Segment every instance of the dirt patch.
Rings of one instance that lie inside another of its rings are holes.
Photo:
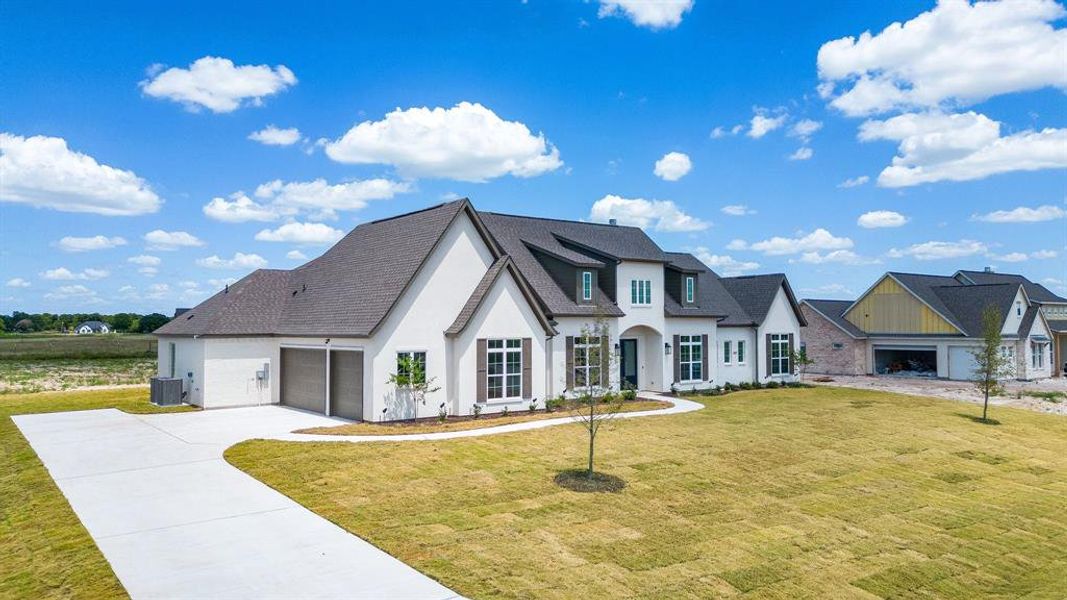
[[[808,379],[809,382],[827,386],[866,389],[911,395],[935,397],[981,405],[983,398],[970,382],[893,376],[858,376],[836,375]],[[1067,394],[1067,378],[1055,378],[1031,382],[1013,381],[1005,383],[1005,394],[990,399],[990,406],[1006,406],[1040,412],[1067,416],[1067,398],[1057,394]],[[1040,395],[1031,397],[1031,393]]]

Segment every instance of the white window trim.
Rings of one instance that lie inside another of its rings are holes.
[[[652,291],[651,280],[645,280],[633,279],[631,282],[631,307],[652,307]],[[640,300],[647,300],[645,303]]]
[[[788,334],[771,334],[771,360],[769,376],[787,376],[792,375],[789,368],[791,365],[791,360],[789,356],[789,349]],[[785,360],[786,371],[776,371],[776,366],[780,366],[782,360]],[[780,353],[778,357],[774,357],[774,353],[776,346]]]
[[[487,347],[486,360],[486,404],[504,404],[522,401],[523,377],[522,371],[523,357],[522,338],[489,338],[486,343]],[[519,376],[518,394],[514,396],[507,396],[507,376],[516,374],[507,372],[507,351],[519,351],[519,366],[517,375]],[[495,353],[501,354],[503,372],[499,375],[489,375],[490,355]],[[489,382],[492,377],[500,377],[502,385],[500,398],[489,398],[490,389]],[[489,348],[489,342],[500,341],[504,344],[501,348]],[[507,341],[516,340],[520,343],[517,348],[508,348]]]
[[[685,281],[685,295],[687,303],[695,303],[695,276],[686,276]]]
[[[575,358],[573,366],[574,371],[573,375],[576,389],[592,389],[601,387],[602,375],[601,371],[602,367],[599,360],[594,364],[590,363],[591,350],[596,349],[598,355],[601,347],[601,336],[590,336],[587,338],[577,335],[574,339],[574,354]],[[577,360],[578,352],[580,348],[585,350],[585,365],[579,365]],[[585,371],[585,380],[586,384],[582,386],[578,384],[578,371]],[[594,382],[591,382],[590,373],[594,368],[597,372],[598,376]],[[589,340],[584,342],[581,340]],[[599,356],[598,359],[603,358]]]
[[[681,377],[682,365],[689,365],[690,373],[690,378],[686,379],[681,379],[679,383],[698,383],[704,381],[703,356],[703,343],[701,334],[695,334],[693,335],[681,335],[679,341],[679,377]],[[681,360],[681,351],[684,346],[689,346],[689,354],[690,360],[686,361]],[[699,378],[692,378],[693,367],[695,364],[701,372]],[[695,346],[701,354],[700,358],[693,360],[693,349]],[[689,341],[685,341],[687,337]]]
[[[732,340],[723,340],[723,364],[732,364],[732,350],[733,344]]]
[[[415,353],[420,353],[424,355],[423,370],[423,375],[428,381],[429,351],[422,349],[403,349],[395,351],[396,360],[395,364],[399,375],[399,359],[401,355],[408,355],[413,359]],[[344,348],[331,348],[331,350],[347,350]]]
[[[745,340],[737,340],[736,345],[737,349],[737,353],[738,359],[736,363],[739,366],[745,366],[747,363],[747,348],[745,348]]]
[[[593,294],[593,276],[591,271],[582,271],[582,298],[584,301],[588,301],[592,300]]]

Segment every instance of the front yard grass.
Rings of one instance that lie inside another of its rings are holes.
[[[585,494],[563,490],[552,481],[560,471],[582,466],[586,439],[578,424],[525,432],[438,442],[308,443],[249,441],[229,449],[227,460],[310,508],[468,597],[557,598],[606,597],[937,597],[1063,597],[1067,567],[1067,419],[1003,408],[991,412],[1001,425],[982,425],[967,418],[976,408],[949,401],[850,389],[815,388],[742,392],[703,400],[708,408],[693,413],[618,421],[599,436],[597,470],[624,478],[627,486],[619,493]]]
[[[0,396],[0,598],[102,598],[127,597],[126,593],[103,556],[38,458],[10,417],[19,414],[107,408],[115,408],[134,413],[192,410],[188,407],[163,409],[148,403],[148,391],[144,388],[33,394],[10,394]]]
[[[384,423],[359,422],[335,426],[316,427],[297,430],[295,433],[338,435],[395,435],[463,431],[545,419],[573,417],[578,414],[576,408],[551,412],[540,411],[531,413],[527,411],[512,413],[505,416],[497,414],[484,415],[477,419],[462,419],[441,421],[435,420],[420,420],[416,422],[408,421]],[[672,406],[666,402],[651,400],[636,400],[621,402],[619,412],[633,412],[664,409]]]

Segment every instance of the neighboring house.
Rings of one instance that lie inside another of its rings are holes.
[[[80,323],[75,327],[74,332],[79,335],[94,334],[106,334],[110,332],[109,326],[103,322],[94,320]]]
[[[421,363],[437,388],[418,409],[419,416],[436,416],[440,408],[466,416],[478,402],[485,412],[525,409],[528,403],[595,385],[660,390],[707,387],[728,382],[794,379],[789,351],[797,342],[804,317],[784,275],[721,278],[691,255],[664,252],[639,228],[477,212],[466,199],[399,216],[362,224],[318,258],[290,271],[259,269],[159,329],[159,375],[182,377],[190,402],[207,407],[278,403],[353,419],[390,420],[413,417],[410,399],[388,382],[402,355]],[[600,318],[607,325],[607,339],[584,339],[581,334]],[[605,349],[618,360],[589,362],[595,348]]]
[[[980,346],[982,335],[982,314],[987,306],[995,306],[1003,318],[1001,351],[1014,359],[1015,378],[1027,380],[1047,378],[1058,372],[1055,363],[1054,332],[1045,313],[1067,307],[1067,301],[1019,275],[1004,275],[987,272],[961,271],[952,276],[944,276],[888,272],[855,301],[804,299],[801,307],[807,321],[803,343],[807,355],[816,362],[809,371],[830,374],[867,374],[935,377],[959,380],[972,379],[975,367],[972,352]]]

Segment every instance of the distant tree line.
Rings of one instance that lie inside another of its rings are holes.
[[[142,314],[134,313],[117,313],[113,314],[87,313],[56,314],[50,313],[28,313],[14,310],[10,315],[0,315],[0,332],[28,333],[33,332],[72,332],[79,323],[96,320],[106,323],[112,331],[127,333],[149,333],[167,323],[171,318],[159,313]]]

